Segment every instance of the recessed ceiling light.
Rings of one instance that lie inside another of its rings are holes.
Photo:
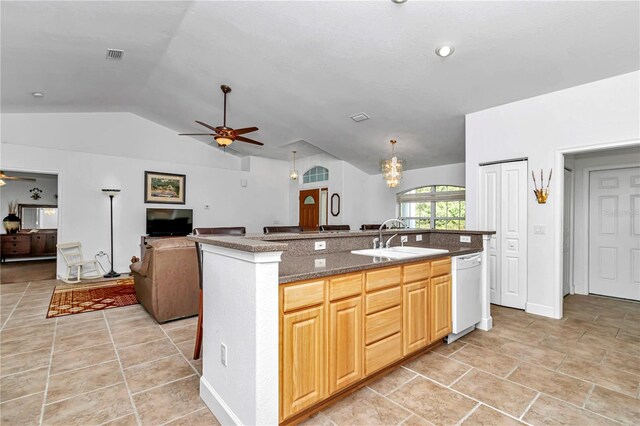
[[[445,46],[438,47],[435,51],[436,54],[441,57],[447,57],[453,54],[454,52],[454,48],[453,46],[443,45]]]
[[[33,91],[32,96],[36,98],[40,98],[44,97],[44,94],[41,92],[34,92]]]

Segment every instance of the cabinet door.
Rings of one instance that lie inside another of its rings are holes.
[[[428,328],[429,321],[428,316],[428,303],[429,281],[427,280],[403,286],[404,311],[403,314],[403,351],[404,355],[411,353],[424,347],[429,343]]]
[[[363,327],[362,316],[362,302],[361,295],[353,298],[338,302],[330,303],[329,314],[329,392],[331,394],[363,378],[363,365],[362,361],[363,349],[362,331]]]
[[[326,375],[326,370],[324,358],[324,309],[323,305],[283,315],[282,343],[282,414],[283,420],[324,398],[324,382]]]
[[[57,233],[53,232],[46,234],[45,249],[45,253],[48,254],[56,254],[57,237]]]
[[[39,233],[35,233],[31,235],[31,255],[41,255],[45,253],[46,235],[42,233],[38,234]]]
[[[430,279],[430,298],[429,302],[430,318],[430,341],[433,342],[446,336],[451,332],[451,274],[440,277]]]

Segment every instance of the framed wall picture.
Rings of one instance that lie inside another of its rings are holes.
[[[186,175],[147,171],[145,171],[145,182],[144,203],[175,204],[186,204]]]

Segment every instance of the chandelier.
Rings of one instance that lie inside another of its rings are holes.
[[[404,160],[400,160],[395,156],[394,151],[394,147],[397,142],[395,139],[390,141],[392,148],[391,157],[390,159],[381,161],[380,169],[382,173],[383,178],[389,188],[393,188],[397,187],[402,176],[403,169],[404,165]]]

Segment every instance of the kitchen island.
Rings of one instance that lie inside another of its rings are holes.
[[[451,330],[451,276],[450,257],[483,251],[489,233],[466,231],[395,230],[382,232],[385,240],[397,233],[396,244],[405,236],[408,246],[446,249],[447,253],[401,259],[392,259],[354,254],[353,250],[369,249],[379,233],[373,231],[263,235],[240,237],[189,237],[202,244],[204,281],[203,350],[203,374],[201,378],[201,396],[222,424],[272,424],[297,422],[331,401],[352,392],[391,368],[439,344]],[[477,327],[487,330],[491,328],[487,289],[484,284],[482,318]],[[460,243],[460,234],[468,237],[468,243]]]

